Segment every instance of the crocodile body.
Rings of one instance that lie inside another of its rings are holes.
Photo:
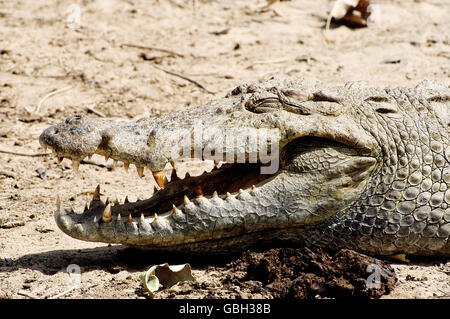
[[[76,169],[82,159],[95,153],[136,166],[139,176],[151,170],[160,188],[150,198],[142,201],[113,204],[101,201],[98,188],[89,206],[80,214],[65,210],[59,198],[57,202],[56,223],[65,233],[82,240],[124,244],[138,248],[188,252],[200,254],[238,251],[253,245],[269,245],[275,241],[287,241],[300,245],[327,247],[331,249],[347,248],[374,255],[412,254],[450,256],[450,152],[449,148],[450,106],[450,89],[444,85],[425,80],[414,88],[373,88],[359,81],[340,87],[329,87],[317,80],[296,79],[273,79],[262,83],[239,86],[225,97],[214,101],[201,108],[192,108],[153,118],[141,118],[129,120],[95,119],[80,115],[71,116],[64,122],[46,129],[40,136],[40,145],[52,148],[60,158],[71,158]],[[185,157],[226,162],[201,176],[180,178],[173,172],[169,183],[161,173],[168,162],[174,164]]]

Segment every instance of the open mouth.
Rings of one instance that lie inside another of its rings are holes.
[[[92,216],[97,223],[107,223],[113,220],[127,220],[131,222],[136,218],[151,219],[150,222],[155,219],[167,217],[179,207],[202,197],[210,199],[215,198],[227,199],[232,196],[239,196],[244,193],[248,193],[269,181],[278,174],[278,171],[272,174],[261,174],[261,167],[270,166],[271,162],[264,164],[259,161],[255,163],[240,163],[214,162],[214,168],[198,176],[191,176],[188,170],[184,178],[178,177],[175,162],[171,162],[173,169],[169,179],[165,177],[162,171],[152,173],[159,188],[155,187],[153,195],[147,199],[130,203],[127,196],[122,204],[118,200],[111,202],[108,198],[104,203],[100,198],[100,185],[96,188],[91,202],[86,204],[82,217]],[[57,156],[60,163],[63,158],[71,158],[66,155],[62,156],[52,148],[53,154]],[[79,170],[79,160],[72,160],[74,169]],[[138,176],[143,178],[144,172],[143,168],[137,167]],[[57,199],[58,211],[63,212],[60,199]],[[128,171],[130,163],[124,163],[124,168]],[[116,163],[119,159],[105,156],[106,159],[112,158]],[[43,147],[52,147],[47,145]],[[189,165],[189,162],[183,164]]]

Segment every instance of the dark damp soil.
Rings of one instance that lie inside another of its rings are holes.
[[[276,248],[261,252],[245,251],[240,258],[233,263],[233,268],[237,270],[245,270],[245,275],[242,279],[244,284],[248,281],[259,281],[264,289],[267,289],[274,298],[304,299],[319,298],[346,298],[350,297],[363,298],[378,298],[392,291],[397,281],[394,269],[387,263],[381,260],[361,254],[351,250],[344,249],[332,255],[320,249],[314,250],[307,248],[296,249],[292,248]],[[238,285],[243,283],[231,276],[230,281],[238,281]]]

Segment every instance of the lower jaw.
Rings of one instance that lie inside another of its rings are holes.
[[[138,200],[135,202],[128,202],[127,197],[124,204],[117,203],[110,203],[110,209],[108,213],[106,208],[108,207],[109,199],[104,202],[100,200],[100,191],[98,187],[90,204],[86,204],[85,210],[81,215],[76,214],[75,219],[79,222],[95,219],[98,223],[107,222],[117,219],[119,215],[131,221],[136,218],[155,218],[155,216],[165,217],[172,213],[173,208],[185,204],[187,199],[198,198],[202,197],[209,198],[217,196],[223,199],[242,190],[248,190],[258,188],[273,179],[279,172],[271,175],[267,174],[261,174],[261,163],[228,163],[219,168],[214,168],[211,172],[206,172],[199,176],[190,176],[188,173],[184,179],[179,179],[176,175],[172,174],[171,181],[165,185],[164,189],[155,190],[154,194],[149,198],[145,200]],[[58,211],[60,209],[59,204],[57,204]],[[106,212],[109,216],[104,217]]]

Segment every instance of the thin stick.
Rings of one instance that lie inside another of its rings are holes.
[[[164,69],[155,65],[152,66],[162,71],[171,75],[176,76],[190,82],[194,84],[200,88],[211,94],[215,94],[215,92],[213,92],[207,89],[200,83],[183,75],[170,71]]]
[[[184,57],[185,56],[181,54],[173,51],[161,48],[154,47],[148,46],[139,45],[128,43],[122,43],[121,45],[123,46],[136,48],[152,50],[170,54],[180,57]]]
[[[54,296],[46,298],[49,299],[56,299],[62,296],[67,294],[73,290],[79,287],[75,285],[70,288]]]
[[[325,30],[325,39],[328,45],[329,44],[331,43],[331,42],[328,37],[328,34],[329,30],[332,17],[332,13],[330,10],[330,13],[327,19]]]
[[[87,106],[87,108],[86,106],[87,110],[103,118],[106,117],[102,112],[98,111],[91,107]]]
[[[72,86],[68,86],[51,92],[42,98],[37,107],[35,111],[33,112],[38,113],[40,109],[40,108],[44,101],[50,97],[67,90],[72,88]]]
[[[34,153],[30,154],[18,152],[5,150],[0,147],[0,153],[4,153],[13,155],[24,156],[35,157],[51,155],[51,153]]]
[[[31,299],[37,299],[36,297],[24,292],[23,292],[20,291],[16,293],[19,295],[21,295],[27,297]]]

